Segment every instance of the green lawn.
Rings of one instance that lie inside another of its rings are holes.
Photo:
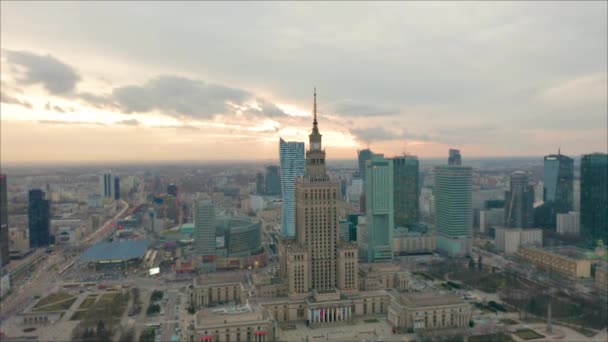
[[[72,298],[64,299],[63,301],[59,302],[55,302],[55,303],[37,307],[32,309],[32,312],[46,312],[63,311],[68,310],[71,306],[76,300],[76,299],[77,298],[73,297]]]
[[[367,319],[363,321],[366,323],[377,323],[379,322],[378,319]]]
[[[64,292],[58,292],[49,295],[45,297],[38,301],[34,308],[42,307],[51,304],[65,300],[74,296]]]
[[[523,329],[515,332],[514,335],[515,335],[525,340],[531,340],[540,338],[544,338],[545,336],[538,333],[530,329]]]
[[[88,309],[93,306],[97,299],[97,296],[92,296],[90,295],[80,304],[79,309]]]
[[[512,342],[513,340],[510,335],[502,333],[494,333],[496,334],[478,335],[474,336],[470,336],[468,339],[469,342]]]

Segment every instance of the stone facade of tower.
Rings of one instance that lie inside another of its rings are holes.
[[[306,296],[313,292],[323,292],[340,290],[348,292],[358,292],[358,253],[356,245],[342,242],[339,235],[339,221],[340,185],[339,181],[331,179],[326,172],[325,161],[325,151],[322,147],[322,137],[319,132],[316,111],[316,95],[315,93],[313,130],[309,137],[309,146],[306,152],[306,174],[296,180],[296,233],[295,240],[284,239],[280,248],[281,268],[282,275],[287,278],[288,290],[291,297],[301,297]]]

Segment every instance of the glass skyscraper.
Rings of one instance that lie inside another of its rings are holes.
[[[580,216],[581,236],[594,242],[597,240],[602,239],[604,243],[608,242],[608,154],[602,153],[594,153],[582,156],[581,165],[581,180],[580,185],[581,189],[580,210]]]
[[[387,159],[381,154],[372,154],[370,159],[366,163],[366,180],[365,184],[366,202],[367,232],[367,262],[385,260],[392,260],[393,256],[394,205],[393,200],[393,160]]]
[[[358,151],[358,158],[359,174],[364,183],[366,179],[366,163],[371,157],[373,153],[370,149],[364,149]]]
[[[394,221],[395,225],[407,227],[418,222],[419,208],[419,162],[417,156],[402,156],[393,158],[393,181]]]
[[[8,219],[7,196],[7,180],[6,175],[0,173],[0,269],[10,261],[9,244]]]
[[[514,171],[510,177],[510,190],[505,192],[505,226],[513,228],[534,228],[534,188],[529,183],[528,175],[522,171]]]
[[[453,165],[457,166],[461,165],[461,157],[460,150],[456,149],[449,149],[448,165]]]
[[[265,186],[265,193],[268,195],[281,195],[281,179],[279,167],[275,165],[271,165],[266,167]]]
[[[460,256],[470,254],[473,220],[472,197],[472,168],[468,167],[453,165],[447,166],[438,166],[434,168],[435,186],[435,202],[437,241],[437,249],[443,254],[454,256]]]
[[[214,206],[211,201],[207,196],[200,195],[194,202],[194,218],[195,230],[194,235],[195,253],[202,258],[202,269],[206,272],[215,272],[216,238],[216,230],[213,223],[215,216]]]
[[[33,189],[29,191],[28,213],[29,229],[29,240],[30,248],[34,248],[48,246],[50,243],[50,209],[49,200],[45,200],[45,193],[39,189]]]
[[[573,159],[566,156],[559,153],[550,155],[544,157],[543,199],[543,210],[541,211],[545,217],[538,217],[538,225],[545,226],[552,228],[556,228],[556,215],[560,213],[567,213],[573,210],[574,176],[574,163]]]
[[[279,148],[280,156],[280,176],[282,199],[283,200],[281,234],[283,237],[294,238],[296,233],[295,226],[295,185],[297,177],[304,176],[306,171],[305,146],[303,142],[290,142],[280,139],[280,144]]]

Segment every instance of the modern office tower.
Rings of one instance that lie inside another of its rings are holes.
[[[202,270],[205,272],[215,272],[216,240],[216,230],[213,223],[215,216],[214,207],[209,196],[199,195],[194,204],[194,217],[195,231],[194,235],[195,253],[202,258]]]
[[[281,236],[291,238],[295,237],[296,227],[295,187],[297,178],[303,176],[306,170],[305,147],[303,142],[290,142],[280,139],[279,149],[280,155],[281,190],[282,196],[282,215]]]
[[[49,200],[45,200],[45,193],[39,189],[33,189],[29,191],[28,215],[29,227],[29,236],[30,248],[34,248],[46,246],[50,245],[50,209]]]
[[[434,168],[435,186],[435,191],[434,195],[437,238],[437,248],[440,253],[452,256],[462,256],[470,254],[473,220],[472,197],[472,168],[453,165],[446,166],[438,166]]]
[[[602,239],[604,243],[608,242],[608,154],[602,153],[593,153],[582,156],[581,165],[581,179],[580,186],[581,190],[580,211],[581,236],[593,242]]]
[[[393,158],[393,186],[394,190],[393,194],[394,208],[394,222],[396,226],[400,226],[407,227],[418,222],[419,214],[419,162],[417,156],[402,156]]]
[[[119,200],[120,198],[120,179],[119,177],[115,177],[114,180],[114,198],[115,200]]]
[[[0,268],[9,263],[10,259],[9,244],[8,213],[7,196],[7,178],[5,174],[0,174],[0,261]]]
[[[369,148],[367,149],[359,150],[358,153],[358,158],[359,172],[360,176],[364,183],[365,183],[366,178],[365,169],[366,163],[371,157],[373,153]]]
[[[265,189],[267,195],[281,195],[281,178],[280,173],[279,166],[271,166],[266,166]]]
[[[177,185],[172,183],[167,186],[167,194],[171,195],[177,198],[178,196],[178,189]]]
[[[296,239],[281,239],[280,250],[281,274],[287,278],[289,296],[304,299],[312,292],[337,295],[336,289],[343,291],[358,291],[358,254],[356,245],[347,242],[341,241],[339,231],[339,218],[338,214],[340,199],[340,182],[332,179],[326,174],[325,157],[325,151],[322,147],[321,135],[318,129],[315,92],[313,129],[309,137],[309,148],[306,152],[306,175],[298,178],[296,182]]]
[[[558,154],[549,155],[544,157],[543,201],[545,217],[538,218],[545,224],[541,225],[552,228],[556,228],[556,215],[559,214],[567,213],[573,210],[574,174],[574,164],[573,159],[563,155],[558,151]],[[536,222],[538,226],[541,222]]]
[[[256,194],[261,195],[265,194],[265,183],[264,174],[260,172],[256,174]]]
[[[512,228],[534,228],[534,188],[529,183],[528,175],[522,171],[514,171],[510,177],[510,190],[505,192],[505,226]]]
[[[114,199],[114,191],[115,191],[113,182],[114,180],[109,172],[105,174],[101,175],[99,179],[100,183],[100,195],[105,198],[110,198]]]
[[[367,262],[392,260],[393,256],[394,205],[393,200],[394,189],[393,182],[393,160],[384,158],[383,154],[372,154],[370,159],[366,163],[366,180],[365,184],[366,202],[367,232],[367,237],[366,242],[367,248],[367,256],[366,258]]]
[[[457,166],[461,165],[461,157],[460,150],[454,149],[449,149],[448,165],[453,165]]]

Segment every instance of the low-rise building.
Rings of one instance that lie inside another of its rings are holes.
[[[602,264],[598,264],[595,269],[595,282],[597,286],[601,289],[607,290],[608,292],[608,264],[604,263]]]
[[[241,306],[231,306],[209,309],[209,308],[201,310],[197,315],[195,323],[196,336],[190,335],[190,341],[212,341],[216,342],[241,341],[252,341],[259,342],[274,341],[277,336],[277,329],[276,322],[268,310],[261,306],[248,304]]]
[[[195,278],[193,284],[188,287],[188,291],[191,305],[196,308],[208,307],[217,304],[228,303],[230,302],[239,304],[243,302],[243,287],[241,281],[234,276],[224,277],[206,275],[203,277]]]
[[[492,208],[488,210],[483,210],[479,212],[479,225],[481,233],[488,233],[492,227],[500,226],[504,225],[504,219],[505,215],[504,212],[504,208]]]
[[[556,218],[557,223],[556,230],[558,234],[565,235],[573,235],[577,236],[580,232],[580,213],[571,211],[570,213],[557,214],[557,220]]]
[[[390,288],[403,289],[407,289],[409,283],[410,277],[408,273],[401,270],[399,265],[388,263],[371,263],[367,264],[361,264],[359,267],[359,287],[361,291],[373,291],[382,290]]]
[[[9,250],[14,251],[25,251],[29,249],[29,243],[28,230],[25,228],[10,227],[9,230]]]
[[[587,278],[591,276],[591,260],[587,259],[585,251],[579,248],[568,246],[561,246],[559,247],[545,248],[545,249],[533,247],[520,247],[518,254],[527,260],[539,266],[549,268],[566,276],[578,278],[582,277]]]
[[[531,246],[542,247],[542,238],[543,236],[542,229],[532,229],[510,228],[501,227],[495,229],[495,244],[497,251],[507,254],[511,254],[516,253],[521,246]]]
[[[392,324],[395,329],[411,329],[416,332],[426,330],[450,329],[467,327],[471,318],[471,309],[469,304],[458,296],[450,294],[430,293],[401,292],[396,290],[389,291],[390,303],[388,310],[388,321]]]
[[[433,234],[424,234],[417,232],[410,232],[405,229],[396,229],[395,231],[393,240],[394,244],[394,254],[397,255],[427,253],[432,253],[436,251],[436,236]]]

